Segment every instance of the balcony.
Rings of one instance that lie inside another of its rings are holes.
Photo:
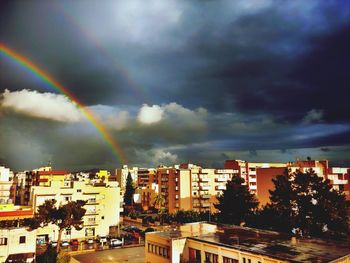
[[[87,210],[85,214],[86,215],[95,215],[99,214],[100,210],[90,210],[92,211]]]
[[[222,185],[218,185],[220,186],[216,186],[215,189],[218,190],[225,190],[226,188],[226,186]]]
[[[201,202],[201,207],[210,207],[211,204],[208,202]]]
[[[208,182],[211,180],[207,177],[203,177],[205,176],[200,175],[199,181],[202,182]]]
[[[199,178],[192,178],[192,182],[198,182],[199,180]]]
[[[249,171],[249,175],[256,175],[256,171]]]
[[[257,186],[255,185],[250,185],[249,188],[251,190],[257,190]]]
[[[229,179],[220,177],[219,178],[215,178],[215,182],[225,182]]]
[[[199,186],[192,186],[192,190],[199,190]]]
[[[209,199],[210,197],[210,195],[208,194],[203,194],[199,196],[203,199]]]
[[[89,201],[88,199],[86,205],[98,205],[99,203],[99,201],[95,199],[90,199]]]
[[[210,190],[210,186],[200,186],[200,190],[199,188],[200,191],[205,191]]]
[[[336,179],[332,181],[332,184],[337,185],[341,185],[348,184],[348,180],[342,180]]]
[[[249,182],[255,182],[256,184],[257,180],[257,179],[252,177],[249,177]]]

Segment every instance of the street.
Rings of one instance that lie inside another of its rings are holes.
[[[73,256],[74,259],[82,263],[115,262],[128,262],[139,263],[143,263],[145,258],[145,246],[140,247],[126,248],[119,248],[111,249],[103,251],[94,252],[83,254]]]

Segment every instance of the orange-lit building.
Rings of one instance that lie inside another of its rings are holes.
[[[304,238],[296,238],[286,234],[270,231],[235,226],[219,225],[211,223],[200,222],[200,223],[185,224],[177,228],[173,228],[163,232],[154,232],[146,233],[145,248],[145,262],[149,263],[153,262],[162,263],[179,263],[183,262],[200,263],[210,262],[219,263],[264,263],[311,262],[327,262],[348,263],[350,260],[350,244],[343,242],[332,240],[328,240]]]

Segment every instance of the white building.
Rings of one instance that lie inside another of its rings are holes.
[[[69,201],[85,200],[87,203],[84,208],[86,209],[86,213],[83,219],[84,221],[84,226],[82,230],[69,229],[63,232],[62,236],[62,240],[69,240],[73,238],[83,239],[92,237],[109,235],[110,227],[115,227],[119,225],[120,213],[120,189],[117,185],[117,182],[95,183],[94,185],[84,181],[64,181],[63,183],[59,181],[52,181],[50,186],[34,186],[31,190],[31,198],[34,211],[39,206],[45,202],[45,200],[53,199],[57,200],[57,205],[63,204]],[[38,238],[49,240],[57,240],[58,236],[58,228],[54,225],[50,225],[46,227],[38,229]]]
[[[36,230],[28,231],[24,228],[12,228],[10,229],[0,229],[0,262],[4,262],[11,259],[13,260],[18,259],[24,260],[20,262],[34,262],[36,249]],[[21,261],[13,261],[15,262],[19,262]]]

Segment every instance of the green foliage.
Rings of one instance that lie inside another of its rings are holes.
[[[49,246],[43,254],[37,256],[36,258],[36,262],[39,263],[51,263],[56,262],[57,254],[56,250],[53,247]]]
[[[202,220],[201,215],[199,212],[191,210],[179,210],[172,215],[173,220],[177,222],[178,223],[186,223],[197,222]]]
[[[56,263],[69,263],[71,259],[71,257],[68,253],[64,252],[60,251],[62,252],[59,252],[56,259]]]
[[[130,206],[133,204],[133,196],[135,192],[135,187],[134,189],[132,178],[130,173],[129,171],[126,181],[126,185],[124,197],[124,201],[125,205]]]
[[[46,226],[51,223],[58,226],[59,230],[58,240],[58,245],[60,243],[62,231],[65,229],[73,227],[78,230],[81,230],[83,227],[83,221],[82,219],[86,211],[83,207],[86,203],[86,201],[79,200],[77,201],[72,201],[58,207],[56,205],[56,200],[46,200],[43,204],[38,207],[38,210],[35,214],[31,224],[31,228],[36,228]],[[59,251],[60,245],[57,246],[57,251]]]
[[[345,236],[349,233],[348,210],[350,206],[342,193],[333,189],[329,181],[317,176],[311,169],[305,173],[299,171],[289,175],[288,173],[276,177],[273,181],[276,190],[270,191],[270,196],[271,204],[265,206],[261,214],[262,221],[265,226],[279,231],[294,232],[304,235],[317,236],[331,236],[336,237]]]
[[[231,180],[227,182],[226,187],[222,194],[217,198],[218,202],[217,204],[214,204],[215,208],[219,210],[218,218],[219,222],[230,224],[239,224],[246,221],[257,209],[258,205],[258,202],[254,194],[250,194],[248,187],[245,185],[241,185],[244,183],[244,179],[239,176],[234,176]]]
[[[162,194],[158,194],[155,199],[153,203],[154,207],[158,210],[162,208],[164,208],[165,203],[165,199]]]

